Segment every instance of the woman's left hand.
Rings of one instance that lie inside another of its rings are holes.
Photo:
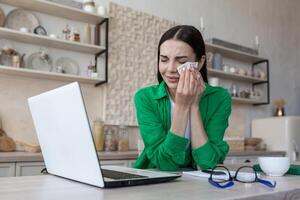
[[[202,95],[202,94],[204,91],[206,87],[204,83],[203,79],[200,72],[195,70],[193,74],[196,81],[196,84],[194,88],[194,93],[196,93],[195,98],[194,96],[193,102],[191,106],[191,108],[197,108],[198,110],[199,104],[200,99]]]

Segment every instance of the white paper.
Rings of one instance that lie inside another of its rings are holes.
[[[183,64],[178,67],[177,68],[178,73],[180,74],[185,70],[193,68],[196,70],[198,67],[198,62],[187,62]]]

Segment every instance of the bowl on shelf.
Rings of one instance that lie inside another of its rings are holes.
[[[290,165],[290,161],[289,157],[259,157],[258,159],[259,165],[262,170],[266,175],[271,176],[283,176],[289,169]]]

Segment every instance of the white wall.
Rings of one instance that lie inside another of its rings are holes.
[[[286,112],[287,115],[300,115],[300,66],[298,65],[300,57],[300,48],[299,44],[300,40],[299,12],[300,6],[300,1],[296,0],[199,0],[112,0],[113,2],[158,16],[173,20],[182,24],[189,24],[200,27],[200,17],[203,16],[205,27],[205,39],[215,37],[243,45],[253,47],[255,35],[258,35],[260,39],[260,56],[270,59],[270,75],[271,101],[282,96],[287,101]],[[250,135],[250,123],[253,118],[269,116],[273,114],[273,109],[272,104],[266,106],[250,107],[245,116],[245,127],[246,135]],[[108,1],[101,0],[96,0],[96,3],[105,5]],[[247,109],[242,105],[243,109]]]

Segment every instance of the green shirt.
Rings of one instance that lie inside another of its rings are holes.
[[[188,139],[176,135],[170,131],[171,123],[170,102],[166,84],[163,80],[160,84],[140,89],[134,96],[138,124],[145,147],[141,154],[138,158],[133,167],[138,168],[158,168],[159,170],[170,171],[178,170],[179,168],[191,166],[196,168],[197,164],[202,169],[212,168],[219,163],[223,162],[229,150],[229,146],[223,139],[225,130],[228,126],[228,119],[231,112],[231,96],[223,87],[213,87],[206,84],[206,89],[202,94],[199,106],[204,129],[208,137],[207,143],[192,151],[191,150]]]

